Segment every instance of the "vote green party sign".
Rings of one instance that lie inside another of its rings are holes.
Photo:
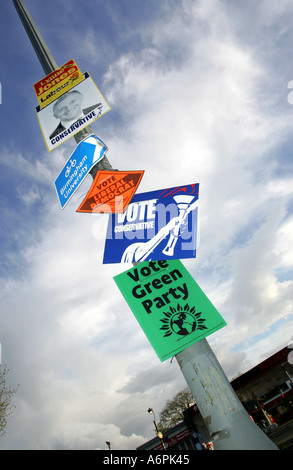
[[[164,361],[226,325],[224,320],[216,309],[181,262],[180,260],[162,260],[158,261],[148,261],[140,263],[128,270],[114,277],[116,283],[151,344],[161,361]]]

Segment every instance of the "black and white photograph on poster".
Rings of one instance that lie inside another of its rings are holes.
[[[70,90],[41,110],[40,106],[36,107],[37,115],[41,129],[47,148],[50,151],[67,140],[82,129],[90,124],[110,110],[110,107],[87,71],[84,75],[85,79]]]

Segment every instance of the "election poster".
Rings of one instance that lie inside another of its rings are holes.
[[[103,263],[131,263],[152,260],[195,258],[198,239],[199,183],[175,187],[143,193],[135,194],[123,214],[113,214],[109,217],[105,245]]]
[[[89,125],[109,111],[110,107],[87,71],[84,75],[84,80],[65,93],[59,98],[42,109],[39,105],[36,109],[37,115],[41,129],[48,151],[50,151],[64,142],[84,128]]]
[[[199,286],[180,260],[160,260],[139,263],[134,267],[114,277],[114,280],[158,356],[161,361],[168,359],[223,327],[226,326],[226,322]]]
[[[85,77],[78,67],[73,59],[72,59],[45,77],[41,80],[34,84],[34,89],[41,109],[43,108],[58,98],[63,94],[68,91],[72,88],[79,83],[84,80]]]
[[[92,168],[98,162],[103,158],[108,148],[105,143],[94,134],[92,134],[81,141],[80,141],[55,181],[55,186],[58,198],[62,209],[64,208]]]
[[[95,213],[119,213],[123,212],[132,199],[144,173],[144,170],[130,171],[109,171],[99,170],[85,198],[76,211],[76,212]]]

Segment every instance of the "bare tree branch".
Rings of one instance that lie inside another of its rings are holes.
[[[6,379],[8,370],[6,365],[2,366],[0,364],[0,438],[5,434],[6,430],[7,423],[9,419],[12,415],[15,408],[11,403],[13,396],[16,391],[12,389],[7,387],[6,383]]]
[[[165,406],[160,413],[160,419],[158,425],[159,430],[162,432],[174,426],[183,420],[183,411],[189,408],[195,401],[189,389],[190,388],[186,388],[176,394],[172,400],[167,401]]]

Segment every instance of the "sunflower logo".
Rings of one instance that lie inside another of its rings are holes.
[[[180,336],[185,336],[190,334],[196,330],[200,330],[207,329],[204,318],[201,318],[202,312],[196,312],[195,306],[191,307],[187,304],[182,308],[178,303],[177,308],[170,307],[170,310],[167,312],[162,312],[166,317],[160,320],[163,324],[163,325],[160,329],[165,331],[164,337],[167,337],[174,333]]]

